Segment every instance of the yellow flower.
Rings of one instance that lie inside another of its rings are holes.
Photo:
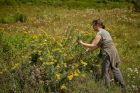
[[[67,88],[65,84],[62,84],[60,88],[62,90],[67,90]]]
[[[67,76],[68,80],[72,80],[74,76],[73,73]]]
[[[56,80],[60,80],[61,79],[61,75],[59,74],[60,73],[56,74]]]
[[[88,64],[82,60],[80,60],[81,64],[83,64],[83,66],[86,66]]]
[[[59,63],[56,67],[56,68],[60,68],[60,67]]]
[[[38,57],[40,58],[38,59],[42,61],[44,59],[42,57]]]
[[[66,69],[67,65],[67,64],[65,63],[63,64]]]
[[[37,39],[37,35],[33,35],[33,39]]]
[[[12,67],[13,70],[19,67],[19,65],[21,64],[17,63]]]
[[[45,43],[44,41],[43,45],[47,45],[46,41]]]
[[[74,65],[70,66],[73,68],[71,69],[74,69]]]
[[[55,63],[53,62],[43,62],[43,65],[53,65]]]
[[[79,76],[80,72],[78,68],[77,70],[74,71],[74,76]]]
[[[25,31],[22,33],[26,34],[29,32]]]
[[[41,51],[40,50],[37,51],[40,55]]]
[[[33,50],[33,53],[37,53],[37,50]]]

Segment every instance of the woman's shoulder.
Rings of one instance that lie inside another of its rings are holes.
[[[107,30],[103,29],[98,29],[100,30],[96,33],[100,35],[102,34]]]

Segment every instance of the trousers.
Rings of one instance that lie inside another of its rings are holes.
[[[122,76],[121,72],[118,66],[120,64],[116,63],[114,64],[116,65],[113,65],[111,64],[109,56],[106,51],[103,51],[102,54],[102,61],[103,59],[102,68],[102,77],[105,81],[105,84],[108,88],[110,86],[110,82],[111,82],[109,71],[110,71],[110,68],[113,73],[114,78],[115,82],[119,82],[117,83],[122,87],[120,88],[124,88],[125,87],[125,83]]]

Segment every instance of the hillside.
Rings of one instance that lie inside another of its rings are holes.
[[[115,83],[112,76],[112,86],[108,89],[103,85],[103,81],[99,79],[101,72],[101,65],[102,61],[98,57],[99,50],[84,54],[84,48],[76,43],[77,37],[88,43],[96,36],[92,28],[91,23],[93,19],[101,18],[106,26],[107,31],[109,31],[114,41],[115,45],[118,50],[121,60],[120,68],[124,77],[125,82],[128,93],[139,93],[140,89],[140,54],[139,56],[140,50],[140,12],[134,12],[133,9],[123,8],[115,8],[111,9],[101,8],[85,8],[79,9],[71,8],[57,7],[45,5],[29,5],[24,4],[22,5],[15,6],[7,5],[2,5],[0,9],[0,69],[0,93],[52,93],[121,93],[120,89]]]

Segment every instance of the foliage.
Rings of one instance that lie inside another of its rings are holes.
[[[138,0],[133,0],[135,10],[138,11],[140,11],[140,1]]]
[[[24,14],[17,13],[17,14],[10,16],[4,16],[0,18],[0,23],[6,24],[7,23],[11,23],[22,22],[26,22],[27,18]]]
[[[113,8],[127,8],[132,6],[132,4],[127,2],[128,1],[120,0],[0,0],[0,4],[3,5],[15,5],[13,6],[17,5],[26,4],[41,5],[39,4],[43,5],[47,5],[57,7],[61,7],[76,8],[100,8],[104,7],[105,9],[105,7],[110,9]]]

